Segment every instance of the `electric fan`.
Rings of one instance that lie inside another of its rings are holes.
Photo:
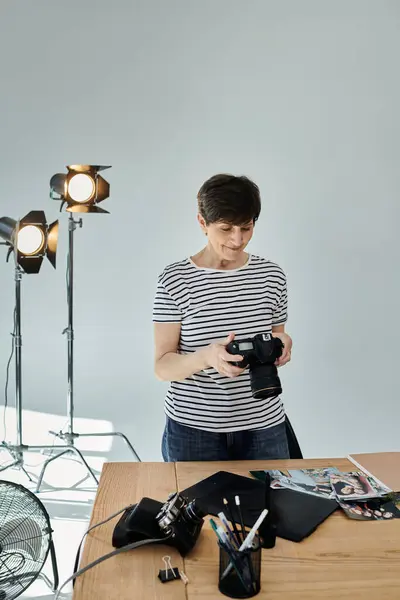
[[[0,481],[0,600],[13,600],[22,594],[40,574],[40,573],[50,551],[52,561],[54,580],[54,591],[58,586],[58,573],[49,515],[40,500],[31,492],[21,485],[5,481]],[[41,576],[48,583],[47,577]]]

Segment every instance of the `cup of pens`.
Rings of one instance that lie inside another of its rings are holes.
[[[214,520],[210,518],[210,523],[218,538],[219,552],[219,574],[218,587],[221,593],[231,598],[250,598],[258,594],[261,588],[261,546],[257,531],[268,512],[265,508],[249,532],[245,530],[240,505],[240,500],[237,495],[235,499],[236,511],[239,517],[237,524],[227,500],[224,498],[224,512],[217,513],[222,525],[217,525]],[[231,524],[229,522],[225,513],[227,513]]]

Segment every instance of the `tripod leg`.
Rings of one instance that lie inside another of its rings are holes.
[[[118,436],[122,438],[130,449],[138,462],[142,462],[134,448],[127,437],[122,433],[120,432],[100,432],[98,433],[80,433],[76,435],[79,437],[105,437]]]
[[[50,463],[51,462],[56,459],[70,452],[72,450],[68,449],[64,451],[51,457],[45,461],[39,476],[35,492],[39,493],[45,471]]]
[[[99,483],[98,479],[97,479],[92,470],[85,459],[82,453],[74,446],[70,448],[70,451],[74,452],[78,455],[80,459],[87,469],[90,474],[96,485],[96,487]]]
[[[119,432],[114,432],[114,435],[121,437],[123,439],[134,455],[137,461],[140,462],[142,461],[132,445],[129,440],[123,433]]]
[[[0,467],[0,472],[1,472],[9,468],[11,468],[15,466],[19,465],[19,461],[17,459],[10,464],[6,465]]]
[[[21,469],[24,473],[30,482],[33,483],[33,479],[31,478],[29,474],[23,466],[20,467]]]

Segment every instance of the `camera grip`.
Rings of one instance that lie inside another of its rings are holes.
[[[238,344],[234,341],[229,343],[226,347],[226,351],[230,354],[235,355],[240,354],[239,348]],[[227,361],[231,364],[240,368],[246,368],[249,364],[247,359],[245,358],[244,358],[240,361]]]

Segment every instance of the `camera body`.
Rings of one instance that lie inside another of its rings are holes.
[[[164,504],[150,498],[144,498],[137,504],[126,510],[114,529],[112,543],[114,547],[119,548],[134,542],[146,539],[156,539],[163,543],[176,548],[183,557],[193,548],[198,538],[203,525],[205,513],[197,506],[195,499],[189,502],[178,493],[172,493]]]
[[[195,499],[189,502],[178,493],[174,493],[169,496],[168,500],[162,507],[156,518],[158,525],[163,532],[167,536],[171,535],[171,544],[177,548],[183,556],[192,549],[198,539],[204,520],[205,513],[197,506]]]
[[[267,398],[274,397],[282,393],[282,388],[280,380],[278,376],[277,368],[274,363],[282,354],[284,345],[280,339],[272,336],[270,333],[260,333],[251,338],[243,339],[239,341],[235,340],[229,343],[226,348],[227,352],[234,355],[240,354],[244,359],[238,362],[232,361],[236,366],[243,368],[249,366],[252,394],[254,398]]]

